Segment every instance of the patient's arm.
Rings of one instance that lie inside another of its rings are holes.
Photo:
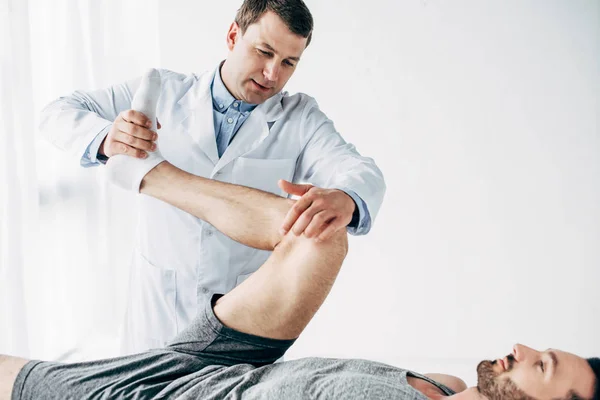
[[[29,360],[15,357],[0,355],[0,400],[10,400],[12,395],[12,391],[15,380],[19,372],[22,368]]]
[[[207,222],[232,239],[248,246],[260,249],[271,250],[280,242],[282,236],[279,229],[284,218],[294,201],[252,188],[221,182],[193,175],[182,170],[165,161],[153,169],[143,178],[140,188],[140,192],[164,201],[189,213]]]

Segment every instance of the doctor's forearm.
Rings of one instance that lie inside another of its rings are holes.
[[[252,188],[221,182],[197,176],[187,173],[167,162],[163,162],[153,169],[143,178],[140,188],[140,192],[164,201],[189,213],[209,223],[234,240],[251,247],[267,250],[272,250],[280,241],[282,236],[279,232],[280,225],[294,201]]]

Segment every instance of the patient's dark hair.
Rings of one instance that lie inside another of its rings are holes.
[[[600,400],[600,358],[589,358],[586,360],[592,369],[594,373],[595,377],[595,393],[591,399],[587,399],[581,396],[571,389],[566,398],[561,400]]]
[[[568,393],[568,394],[566,398],[563,400],[596,400],[594,399],[586,399],[580,396],[572,390]]]
[[[586,360],[590,366],[595,376],[595,389],[594,396],[592,400],[600,400],[600,358],[594,357],[586,359]]]
[[[313,26],[313,18],[308,8],[302,0],[245,0],[236,15],[235,21],[239,26],[243,35],[250,25],[257,22],[265,12],[272,11],[281,18],[288,27],[290,31],[307,39],[306,47],[311,42]]]

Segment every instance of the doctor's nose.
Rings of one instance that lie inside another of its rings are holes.
[[[263,71],[264,76],[267,81],[275,83],[278,79],[279,72],[280,66],[274,63],[271,63],[266,65]]]
[[[513,355],[516,361],[519,362],[530,358],[540,352],[520,344],[515,344],[513,347]]]

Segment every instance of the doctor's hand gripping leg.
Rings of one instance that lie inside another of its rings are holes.
[[[164,160],[161,154],[157,142],[157,149],[152,152],[147,152],[148,156],[144,159],[139,159],[131,156],[119,154],[110,157],[106,165],[108,177],[109,181],[126,190],[131,190],[137,193],[142,179],[150,170]],[[139,86],[132,100],[131,108],[144,114],[153,123],[149,129],[156,132],[157,126],[156,109],[161,90],[161,78],[159,72],[155,69],[149,69],[142,78]]]

